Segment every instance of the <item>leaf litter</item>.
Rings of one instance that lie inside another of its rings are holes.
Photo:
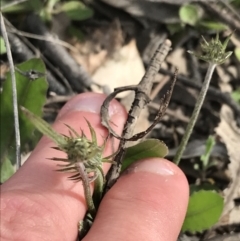
[[[228,187],[224,191],[223,189],[223,194],[225,201],[224,209],[221,217],[217,225],[219,226],[228,224],[229,225],[236,223],[240,223],[240,208],[235,206],[234,199],[240,197],[240,157],[239,153],[240,133],[240,128],[236,124],[233,114],[231,110],[227,105],[223,105],[221,109],[220,114],[221,122],[215,130],[217,134],[225,144],[228,152],[230,162],[228,166],[227,174],[231,181]]]

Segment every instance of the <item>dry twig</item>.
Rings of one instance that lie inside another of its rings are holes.
[[[101,111],[102,124],[109,130],[110,134],[121,140],[119,146],[119,150],[114,160],[117,165],[113,165],[108,175],[108,181],[106,187],[106,191],[109,190],[116,181],[120,174],[122,164],[122,160],[124,156],[127,141],[132,140],[136,140],[142,137],[152,130],[152,129],[161,118],[165,111],[169,102],[175,81],[176,81],[176,75],[170,89],[166,94],[161,100],[160,107],[157,115],[155,118],[153,123],[147,130],[132,136],[134,129],[141,111],[150,101],[149,96],[153,85],[153,81],[155,76],[158,72],[161,66],[171,47],[171,42],[167,39],[161,44],[155,53],[153,57],[145,74],[140,82],[137,86],[129,86],[118,88],[111,94],[107,97],[102,106]],[[135,98],[133,102],[132,106],[129,112],[127,121],[124,127],[122,137],[121,137],[114,132],[109,124],[109,120],[108,109],[110,101],[119,93],[128,90],[135,91]]]

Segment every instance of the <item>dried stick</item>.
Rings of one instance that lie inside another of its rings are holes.
[[[6,47],[10,70],[11,75],[12,89],[13,106],[14,122],[15,133],[16,149],[16,169],[18,170],[21,166],[21,152],[20,133],[19,128],[18,109],[17,95],[16,82],[15,73],[14,69],[14,65],[11,53],[10,45],[8,39],[3,17],[1,11],[0,13],[0,21],[1,31]]]
[[[46,37],[36,34],[34,34],[22,31],[15,29],[8,29],[8,32],[16,34],[19,36],[23,36],[29,38],[45,41],[51,42],[51,43],[60,45],[68,49],[73,51],[74,52],[79,54],[79,50],[77,48],[70,44],[62,40],[58,39],[54,39],[51,37],[50,36]]]
[[[140,82],[137,86],[124,87],[116,89],[116,92],[112,93],[110,98],[107,98],[104,102],[102,106],[101,111],[102,124],[108,128],[110,133],[114,135],[114,132],[111,131],[110,126],[108,122],[109,118],[107,110],[110,102],[112,98],[114,98],[117,93],[127,90],[135,90],[135,98],[131,108],[129,112],[127,121],[124,127],[122,137],[120,142],[118,154],[116,155],[114,160],[116,163],[116,165],[113,165],[108,175],[108,179],[105,191],[109,190],[113,185],[116,181],[120,174],[122,164],[122,160],[125,154],[126,142],[131,139],[135,126],[142,109],[148,104],[150,100],[149,96],[153,85],[153,81],[155,76],[158,72],[165,58],[170,50],[171,45],[171,41],[167,39],[162,43],[156,51],[153,57],[145,74]]]

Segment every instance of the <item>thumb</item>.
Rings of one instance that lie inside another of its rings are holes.
[[[184,219],[188,202],[188,184],[185,176],[179,168],[174,164],[164,159],[152,158],[137,162],[126,171],[112,188],[106,195],[102,201],[93,225],[84,241],[123,241],[121,240],[130,241],[136,240],[141,241],[176,241]]]

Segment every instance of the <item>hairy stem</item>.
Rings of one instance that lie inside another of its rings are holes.
[[[90,185],[89,178],[85,170],[85,168],[84,164],[80,161],[79,160],[76,164],[76,168],[77,167],[82,180],[82,181],[84,192],[85,197],[88,210],[89,213],[91,214],[92,218],[95,218],[96,214],[96,211],[95,206],[93,202],[91,191]]]
[[[203,103],[208,89],[211,78],[217,64],[215,63],[210,63],[204,80],[202,87],[193,112],[190,120],[186,130],[182,139],[179,147],[173,161],[175,164],[179,165],[183,152],[185,149],[191,134],[196,122]]]

